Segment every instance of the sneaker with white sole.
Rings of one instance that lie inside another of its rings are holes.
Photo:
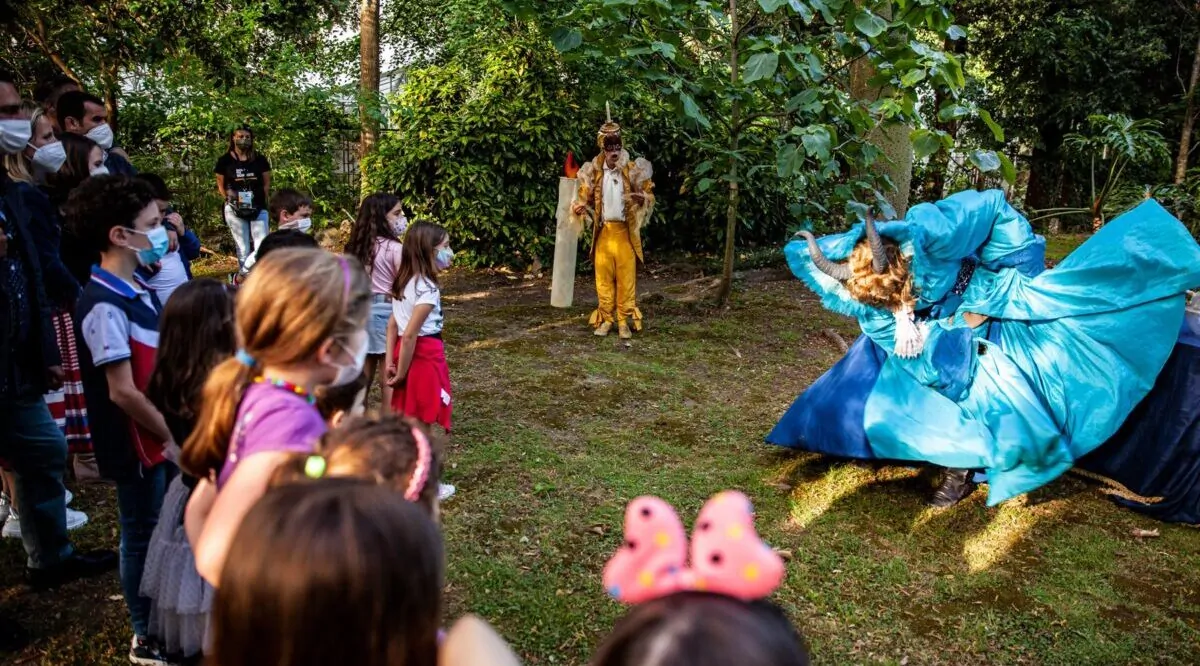
[[[439,483],[438,494],[438,499],[442,502],[446,501],[455,495],[456,489],[454,485],[443,483]]]
[[[0,533],[3,537],[20,539],[22,535],[19,516],[16,511],[10,508],[10,512],[8,517],[5,521]],[[82,527],[89,522],[88,516],[83,512],[67,508],[65,510],[65,522],[67,530],[74,530]]]
[[[143,637],[139,637],[135,635],[132,640],[129,656],[129,663],[150,666],[164,666],[170,663],[161,653],[157,646],[152,643],[148,638]]]
[[[69,489],[65,490],[64,504],[69,505],[73,501],[74,497],[73,493]]]
[[[6,521],[11,511],[11,503],[6,493],[0,493],[0,522]]]

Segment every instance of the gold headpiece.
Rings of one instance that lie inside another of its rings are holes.
[[[611,138],[615,139],[618,143],[621,142],[621,129],[619,124],[613,122],[611,116],[611,110],[608,102],[606,102],[606,118],[607,122],[602,125],[599,131],[597,141],[598,145],[602,150],[605,146],[605,141]]]

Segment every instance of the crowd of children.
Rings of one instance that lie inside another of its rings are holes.
[[[445,567],[439,507],[456,489],[441,481],[454,401],[444,346],[440,275],[454,258],[447,230],[427,222],[408,223],[399,198],[385,193],[365,198],[343,254],[321,250],[311,235],[312,202],[293,189],[274,192],[268,211],[280,230],[249,241],[242,264],[254,266],[239,286],[191,276],[190,262],[199,256],[199,241],[170,204],[171,193],[160,177],[106,174],[109,148],[82,134],[62,134],[60,156],[38,135],[40,119],[0,119],[0,144],[30,143],[21,163],[39,186],[25,191],[4,180],[0,216],[5,226],[5,296],[33,294],[37,311],[13,309],[48,346],[27,368],[51,367],[49,386],[75,386],[65,420],[83,424],[100,475],[115,485],[119,524],[119,577],[132,628],[129,660],[136,664],[192,663],[296,666],[337,663],[376,665],[519,664],[516,655],[484,621],[469,616],[442,632]],[[748,500],[723,500],[699,520],[690,567],[681,526],[667,539],[646,529],[663,524],[665,503],[643,498],[630,506],[624,543],[604,576],[615,598],[638,603],[594,655],[594,664],[807,664],[804,642],[779,610],[763,601],[782,579],[782,563],[756,538],[733,542],[754,532]],[[12,497],[37,520],[25,536],[33,582],[47,585],[112,569],[112,554],[76,554],[62,536],[65,511],[61,459],[36,462],[7,445],[1,452],[22,466]],[[7,416],[43,387],[18,371],[5,374],[3,388],[21,399],[5,406]],[[28,237],[26,209],[41,205],[42,214],[39,248]],[[42,430],[53,427],[44,402],[35,415]],[[379,411],[365,405],[375,386],[384,396]],[[19,336],[5,351],[32,348]]]

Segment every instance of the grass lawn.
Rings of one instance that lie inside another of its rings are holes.
[[[850,339],[856,332],[853,322],[827,313],[799,282],[778,269],[746,273],[729,308],[717,311],[663,297],[678,294],[695,275],[678,268],[640,278],[648,330],[630,344],[592,337],[585,321],[594,301],[589,276],[579,276],[573,310],[550,309],[548,280],[523,280],[499,274],[452,273],[447,280],[447,342],[457,404],[447,477],[460,491],[444,508],[449,563],[448,616],[474,612],[491,620],[531,664],[582,664],[622,610],[601,591],[600,569],[620,542],[624,503],[642,493],[658,494],[677,506],[689,527],[705,498],[724,488],[741,488],[756,502],[759,530],[769,543],[790,553],[787,583],[774,597],[809,637],[819,664],[1189,664],[1200,660],[1200,530],[1158,524],[1113,505],[1093,487],[1067,477],[1035,494],[989,510],[982,490],[954,509],[937,513],[923,506],[934,482],[932,471],[844,464],[764,446],[761,440],[798,393],[842,355],[822,331],[831,327]],[[6,614],[20,617],[35,635],[32,647],[18,655],[0,655],[3,663],[122,664],[129,636],[116,574],[39,596],[20,588],[21,544],[7,539],[0,547],[0,602]],[[92,515],[92,523],[75,534],[81,546],[117,546],[112,491],[87,486],[76,503]],[[1160,529],[1160,538],[1139,540],[1130,535],[1134,528]]]

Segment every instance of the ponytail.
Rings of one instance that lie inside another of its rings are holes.
[[[253,379],[255,369],[234,358],[227,358],[212,371],[204,387],[199,416],[196,426],[182,448],[180,463],[185,472],[199,478],[216,479],[224,465],[234,434],[238,408],[245,391]]]

